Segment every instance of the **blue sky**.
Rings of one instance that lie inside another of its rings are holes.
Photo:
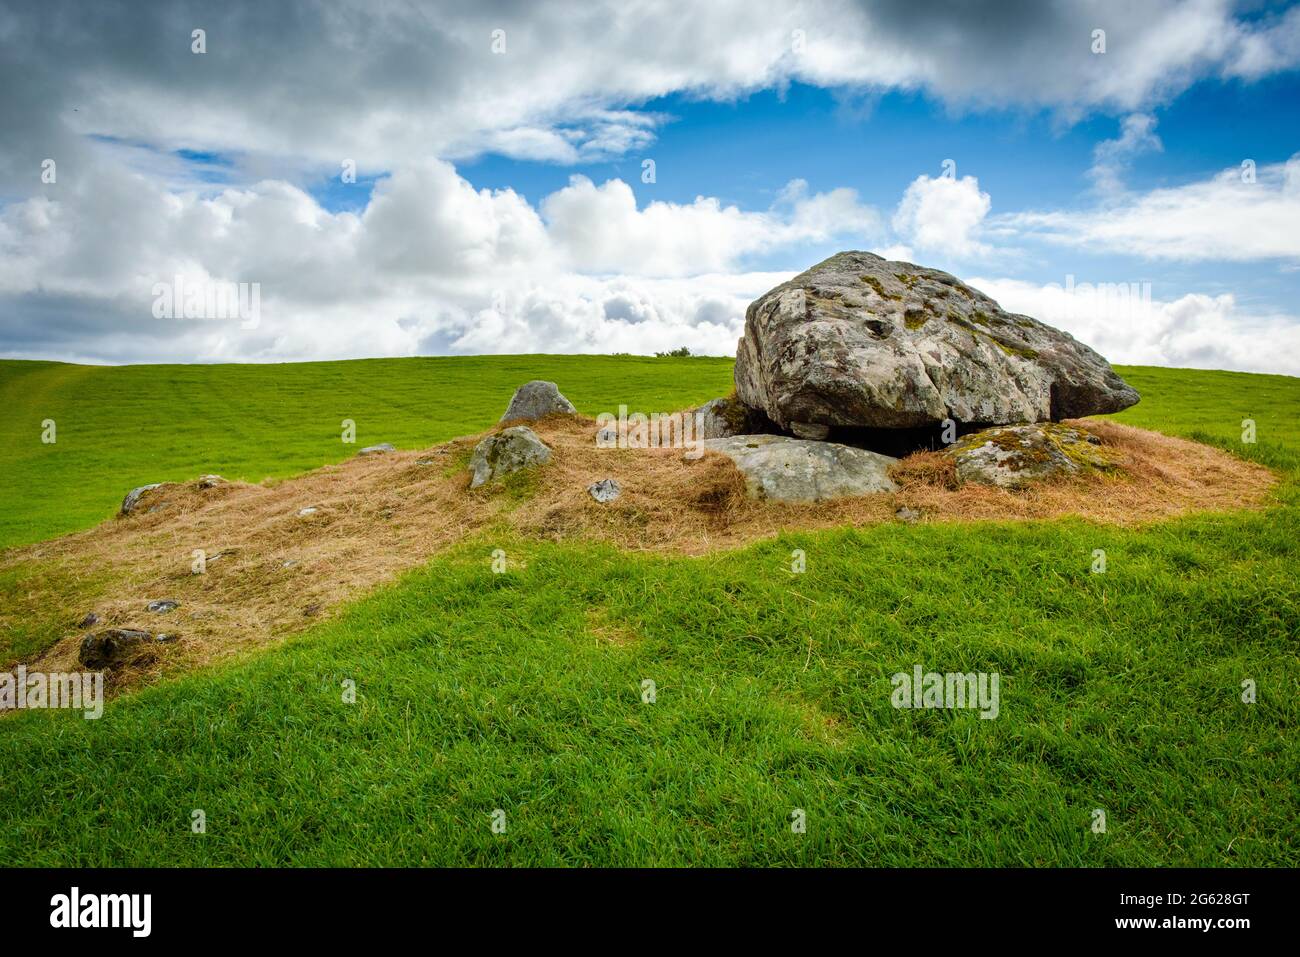
[[[734,350],[748,300],[841,248],[863,248],[954,272],[1014,309],[1062,326],[1117,361],[1300,372],[1300,19],[1296,4],[1269,0],[1129,0],[1091,4],[817,0],[700,6],[666,1],[637,8],[511,3],[435,16],[403,4],[262,5],[237,2],[222,10],[182,3],[103,4],[46,20],[13,5],[0,74],[0,114],[12,132],[0,149],[1,351],[10,355],[96,361],[256,361],[437,352]],[[184,319],[162,326],[151,315],[149,290],[187,275],[197,282],[257,282],[266,320],[244,329]],[[1140,307],[1060,296],[1069,276],[1079,283],[1148,284]],[[203,23],[206,49],[196,54],[189,37]],[[1237,172],[1248,158],[1259,173],[1248,185]],[[47,159],[58,161],[57,180],[38,175]],[[643,160],[655,161],[655,182],[642,182]],[[356,164],[357,182],[341,181],[342,164]]]

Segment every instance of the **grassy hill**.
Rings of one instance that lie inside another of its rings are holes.
[[[362,446],[386,442],[402,447],[422,447],[485,429],[497,421],[516,386],[531,379],[556,380],[581,412],[617,411],[618,401],[640,409],[669,411],[731,391],[731,360],[710,358],[662,359],[627,356],[503,356],[371,360],[271,365],[151,365],[108,367],[0,360],[0,492],[0,547],[40,540],[92,525],[110,517],[130,488],[158,481],[183,481],[207,473],[254,482],[287,476],[351,457]],[[55,420],[57,442],[45,445],[41,439],[44,419]],[[343,419],[355,422],[355,445],[341,441]]]
[[[1268,511],[1195,517],[1139,529],[1068,522],[893,525],[789,535],[742,550],[692,559],[623,553],[605,546],[503,539],[469,540],[334,620],[237,663],[165,682],[113,702],[98,722],[65,712],[27,712],[0,720],[0,855],[11,864],[450,864],[1297,865],[1300,590],[1300,379],[1130,367],[1120,370],[1145,398],[1118,419],[1219,445],[1284,473],[1277,504]],[[0,454],[5,544],[36,540],[104,519],[131,485],[216,471],[234,479],[283,476],[352,454],[338,439],[341,418],[356,420],[359,442],[420,446],[490,426],[519,382],[550,377],[588,414],[626,404],[667,410],[729,391],[730,362],[603,357],[504,357],[268,366],[91,368],[25,362],[0,365],[0,393],[8,408]],[[892,709],[889,675],[918,665],[935,670],[1001,673],[1001,715]],[[39,444],[41,419],[58,422],[58,445]],[[494,576],[488,556],[504,547],[512,570]],[[1258,443],[1241,444],[1241,419],[1257,420]],[[1107,550],[1107,573],[1090,574],[1093,549]],[[1241,702],[1242,680],[1257,683],[1258,703]],[[807,572],[790,571],[792,549],[806,551]],[[357,704],[342,702],[343,681],[356,681]],[[193,810],[205,812],[207,833],[191,832]],[[1106,833],[1092,832],[1094,809],[1106,811]],[[794,810],[805,812],[806,833],[791,832]],[[492,831],[495,810],[505,811],[505,833]]]

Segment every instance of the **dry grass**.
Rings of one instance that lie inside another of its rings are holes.
[[[10,615],[49,615],[58,640],[31,665],[50,671],[74,668],[81,634],[75,623],[91,608],[109,625],[180,635],[143,666],[114,675],[113,684],[132,684],[174,670],[218,660],[286,635],[471,535],[494,532],[540,538],[601,540],[625,549],[696,554],[738,546],[787,530],[888,522],[904,504],[920,512],[925,521],[1051,518],[1068,515],[1115,524],[1145,523],[1195,511],[1259,507],[1275,481],[1271,472],[1212,448],[1107,421],[1089,421],[1086,427],[1124,457],[1116,475],[1096,475],[1013,492],[979,486],[954,487],[950,467],[935,453],[917,453],[895,467],[899,493],[805,505],[747,500],[742,477],[726,458],[712,454],[687,462],[679,450],[604,450],[594,447],[592,420],[556,417],[533,426],[555,453],[550,464],[514,482],[470,491],[464,461],[477,438],[460,439],[426,451],[357,458],[285,481],[257,486],[232,483],[201,491],[194,483],[157,490],[147,504],[162,507],[56,540],[9,551],[0,558],[0,569],[33,562],[57,571],[49,580],[85,579],[98,581],[92,607],[71,607],[55,586],[33,586]],[[621,498],[601,506],[587,495],[588,484],[611,476],[622,486]],[[180,608],[162,615],[144,610],[149,600],[178,599]],[[209,555],[206,574],[190,573],[196,548]],[[608,633],[593,621],[593,633],[617,644],[632,638]],[[308,505],[319,510],[308,517],[298,513]]]

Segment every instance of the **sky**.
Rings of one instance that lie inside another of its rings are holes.
[[[84,362],[271,362],[389,356],[506,353],[650,353],[685,347],[698,354],[734,355],[749,301],[835,252],[854,248],[950,272],[1014,310],[1067,330],[1114,362],[1300,374],[1300,5],[1262,0],[999,0],[540,2],[81,2],[0,0],[0,356]],[[203,292],[242,290],[246,312],[236,314]]]

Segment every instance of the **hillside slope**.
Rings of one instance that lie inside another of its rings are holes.
[[[279,646],[111,701],[98,722],[67,712],[26,712],[0,720],[0,856],[14,864],[764,864],[1297,865],[1298,672],[1300,523],[1300,380],[1126,368],[1145,400],[1121,419],[1211,442],[1278,470],[1284,479],[1271,508],[1122,528],[1077,521],[878,526],[801,533],[693,559],[503,534],[472,538],[391,586]],[[890,675],[913,669],[998,672],[1003,678],[1000,714],[892,708]],[[602,395],[585,397],[577,367],[554,376],[587,412],[605,407]],[[1256,419],[1259,442],[1241,445],[1241,418]],[[1254,681],[1259,700],[1242,702],[1242,681]],[[1091,573],[1097,548],[1107,553],[1106,573]],[[726,391],[710,379],[690,400]],[[206,834],[191,831],[195,809],[205,812]],[[793,550],[805,552],[807,571],[792,571]],[[508,559],[503,575],[491,569],[495,549]],[[482,412],[490,424],[507,385]],[[495,811],[505,812],[506,832],[491,829]],[[1094,832],[1095,811],[1105,811],[1106,833]],[[789,827],[802,810],[806,832]]]

